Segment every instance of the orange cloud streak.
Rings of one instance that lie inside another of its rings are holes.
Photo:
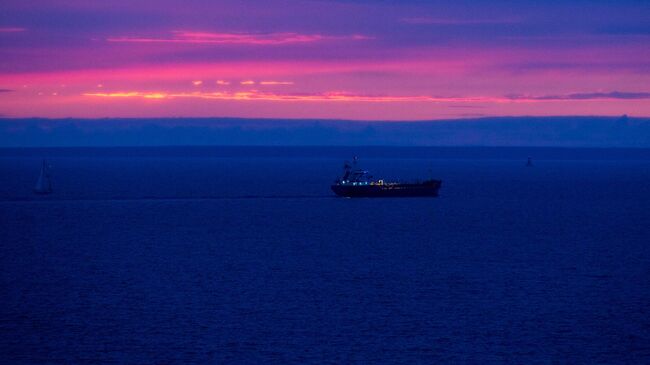
[[[375,95],[363,95],[338,92],[333,92],[314,94],[278,94],[254,91],[232,93],[228,92],[189,92],[170,93],[158,92],[154,93],[140,92],[91,93],[85,93],[82,95],[90,97],[113,98],[133,98],[156,99],[190,98],[214,100],[236,100],[245,101],[249,100],[260,101],[279,101],[312,102],[317,101],[350,102],[479,102],[498,103],[539,102],[539,99],[529,98],[528,99],[522,98],[514,99],[506,97],[448,97],[426,96],[397,96]]]
[[[161,99],[189,98],[215,100],[266,101],[292,101],[301,102],[306,101],[379,102],[421,102],[452,103],[529,103],[552,102],[568,102],[602,100],[620,100],[622,95],[634,95],[636,99],[645,99],[650,97],[650,93],[625,93],[615,92],[611,93],[571,94],[564,96],[504,96],[500,97],[480,96],[404,96],[382,95],[365,95],[342,92],[331,92],[311,94],[278,94],[253,90],[241,92],[134,92],[94,93],[84,93],[82,96],[108,98],[128,98]]]

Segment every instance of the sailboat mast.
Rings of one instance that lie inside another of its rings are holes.
[[[33,192],[40,194],[47,194],[52,192],[52,186],[48,167],[47,162],[43,160],[40,173],[35,187]]]

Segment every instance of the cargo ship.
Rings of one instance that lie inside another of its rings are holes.
[[[346,197],[434,197],[438,196],[438,191],[441,185],[441,180],[431,179],[413,182],[385,182],[383,179],[375,180],[369,174],[369,172],[358,167],[358,159],[356,156],[350,165],[347,161],[344,165],[343,177],[337,178],[331,188],[336,195]]]

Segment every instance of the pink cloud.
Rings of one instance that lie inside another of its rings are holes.
[[[470,19],[448,18],[420,17],[405,17],[398,20],[402,23],[416,25],[480,25],[503,24],[509,24],[520,23],[521,19],[514,18],[508,19]]]
[[[10,33],[23,32],[27,30],[25,28],[17,27],[0,27],[0,33]]]
[[[387,72],[441,74],[456,74],[474,66],[471,60],[462,59],[456,60],[432,60],[424,58],[416,58],[407,60],[383,60],[379,61],[349,60],[341,61],[335,60],[271,61],[260,60],[202,63],[172,63],[154,66],[148,65],[135,65],[127,67],[105,68],[35,72],[11,73],[0,73],[0,77],[7,83],[18,84],[41,84],[67,82],[85,83],[90,82],[94,84],[101,81],[112,80],[131,83],[146,81],[155,81],[159,82],[185,80],[211,80],[238,79],[245,81],[252,81],[247,78],[270,78],[264,81],[273,82],[277,79],[310,75],[325,75],[334,73],[347,74],[358,72]],[[276,82],[287,82],[280,79]]]
[[[178,60],[162,64],[151,64],[145,58],[133,64],[104,67],[87,61],[94,69],[58,70],[39,72],[0,72],[1,87],[17,91],[0,95],[0,105],[6,115],[70,116],[199,115],[357,118],[362,119],[426,119],[440,116],[454,108],[452,115],[460,116],[458,105],[480,104],[488,115],[611,114],[650,115],[647,99],[636,94],[615,93],[611,90],[643,91],[650,80],[647,75],[629,71],[611,72],[606,66],[616,62],[641,62],[633,50],[612,46],[610,52],[592,48],[567,49],[558,57],[558,53],[545,54],[543,50],[511,47],[491,48],[455,48],[447,47],[402,49],[396,57],[324,59],[269,59],[259,58],[201,63]],[[527,66],[553,61],[553,57],[560,62],[582,64],[596,61],[601,68],[540,68]],[[129,46],[100,42],[109,51],[151,48],[134,43]],[[247,80],[254,80],[259,91],[249,91],[255,86],[239,84]],[[203,80],[201,87],[192,87],[192,81]],[[58,88],[63,83],[67,85],[65,90]],[[101,90],[96,87],[100,83],[105,86]],[[342,89],[348,92],[329,92]]]
[[[419,102],[442,103],[489,103],[493,104],[512,103],[528,103],[580,101],[615,100],[619,99],[628,100],[650,99],[650,92],[620,92],[616,91],[604,93],[600,92],[559,95],[550,96],[546,95],[537,96],[531,95],[481,96],[430,96],[422,95],[418,96],[398,95],[369,95],[341,92],[305,93],[282,94],[252,90],[237,92],[147,92],[143,91],[92,93],[83,93],[85,97],[115,98],[169,99],[182,98],[237,101],[274,101],[313,102],[352,102],[375,103],[400,103]]]
[[[186,98],[217,100],[254,100],[277,101],[302,101],[365,102],[449,102],[453,103],[478,102],[500,103],[509,102],[534,102],[544,99],[534,98],[492,97],[486,96],[412,96],[390,95],[367,95],[342,92],[307,93],[283,94],[254,91],[230,92],[143,92],[139,91],[104,93],[84,93],[83,96],[107,98],[150,98],[163,99]]]
[[[371,120],[426,120],[469,116],[461,106],[479,107],[482,115],[536,115],[618,115],[645,116],[650,115],[650,105],[646,100],[628,99],[534,100],[513,100],[508,97],[420,96],[396,95],[371,95],[337,92],[280,94],[256,91],[220,93],[216,92],[131,91],[123,92],[98,92],[89,90],[85,95],[65,92],[53,97],[51,92],[45,91],[36,96],[35,92],[21,91],[0,95],[0,106],[6,116],[15,117],[45,116],[52,117],[151,117],[179,116],[212,117],[217,116],[283,118],[325,118]]]
[[[442,97],[420,96],[397,96],[375,95],[364,95],[340,92],[331,92],[307,94],[308,93],[292,94],[280,94],[255,91],[233,92],[149,92],[130,91],[132,92],[94,93],[84,93],[83,96],[107,98],[156,98],[163,99],[186,98],[206,99],[215,100],[254,100],[277,101],[336,101],[359,102],[405,102],[414,101],[449,102],[505,101],[510,99],[503,98],[473,97]]]
[[[261,85],[293,85],[294,83],[295,82],[287,81],[262,81],[258,83]]]
[[[303,34],[290,32],[280,33],[224,33],[188,31],[172,31],[171,36],[163,37],[140,37],[136,36],[114,37],[110,37],[106,39],[109,42],[146,43],[168,43],[191,44],[237,44],[260,45],[279,45],[297,43],[309,43],[330,40],[363,40],[371,38],[361,35],[339,36],[330,36],[318,34]]]

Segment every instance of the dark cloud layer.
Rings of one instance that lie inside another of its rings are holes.
[[[639,147],[650,148],[650,119],[637,119],[624,116],[619,118],[570,117],[534,118],[530,117],[496,118],[426,122],[401,122],[397,123],[318,120],[233,119],[112,119],[90,120],[68,119],[59,120],[27,119],[20,120],[0,119],[0,147],[87,146],[155,146],[178,145],[291,145],[372,146],[538,146],[571,147]]]
[[[562,95],[549,95],[537,96],[515,95],[508,95],[507,97],[513,100],[582,100],[605,99],[623,99],[627,100],[650,99],[650,92],[624,92],[615,91],[611,92],[577,93]]]

